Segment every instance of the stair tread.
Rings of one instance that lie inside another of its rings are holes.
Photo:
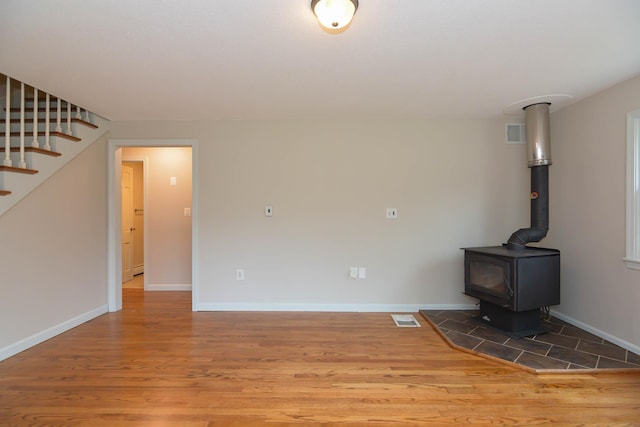
[[[0,166],[0,171],[9,172],[21,173],[26,174],[35,174],[39,172],[35,169],[21,168],[9,166]]]
[[[62,154],[58,152],[37,147],[25,146],[24,151],[27,152],[33,152],[54,157],[58,157],[62,155]],[[10,149],[11,152],[18,152],[20,151],[20,147],[16,147],[12,146]],[[5,147],[0,147],[0,153],[4,153],[5,151]]]
[[[71,120],[72,123],[76,123],[91,128],[96,129],[99,127],[93,123],[85,121],[86,120],[75,118],[77,117],[72,117]],[[25,124],[32,124],[34,119],[28,118],[24,120]],[[20,119],[14,119],[10,119],[10,123],[20,123]],[[6,123],[6,119],[0,117],[0,124]],[[43,119],[39,119],[38,122],[40,125],[46,121]],[[55,124],[56,120],[54,119],[50,119],[50,124]],[[66,117],[61,120],[61,122],[66,122]],[[25,110],[25,112],[33,112],[32,111]],[[46,112],[43,108],[42,112]]]
[[[54,131],[50,131],[49,134],[51,136],[55,136],[67,139],[78,142],[82,139],[74,136],[66,134],[66,133]],[[10,136],[15,137],[19,137],[21,132],[10,132]],[[32,136],[34,132],[25,132],[25,137]],[[45,136],[45,132],[43,131],[38,132],[38,136]],[[6,132],[0,132],[0,137],[4,137]]]

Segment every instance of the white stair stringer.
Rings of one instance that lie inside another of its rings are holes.
[[[62,156],[54,157],[32,153],[27,156],[28,167],[36,169],[38,173],[30,175],[20,173],[0,172],[0,187],[11,191],[11,194],[0,197],[0,217],[28,194],[97,140],[109,130],[109,121],[97,115],[93,115],[93,123],[99,127],[94,129],[77,124],[71,125],[74,129],[74,135],[82,140],[77,142],[60,137],[51,137],[52,145]],[[16,164],[13,152],[11,156]]]

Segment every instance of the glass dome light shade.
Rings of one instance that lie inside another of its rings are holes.
[[[311,2],[313,11],[321,25],[329,29],[339,29],[348,25],[351,21],[357,7],[357,0],[315,0]]]

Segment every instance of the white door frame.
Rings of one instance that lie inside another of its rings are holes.
[[[198,215],[197,178],[197,140],[193,139],[109,139],[108,144],[108,245],[107,263],[108,307],[110,312],[122,310],[122,289],[121,280],[122,274],[121,221],[121,195],[120,180],[122,165],[122,147],[192,147],[192,153],[192,301],[192,310],[197,312],[198,290],[198,284],[197,263],[198,259],[197,246]],[[147,264],[145,259],[145,268],[149,268]]]

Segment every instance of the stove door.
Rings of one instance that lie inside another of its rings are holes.
[[[470,252],[465,252],[465,294],[504,306],[511,306],[514,294],[512,284],[512,267],[510,262],[499,257],[478,254]]]

